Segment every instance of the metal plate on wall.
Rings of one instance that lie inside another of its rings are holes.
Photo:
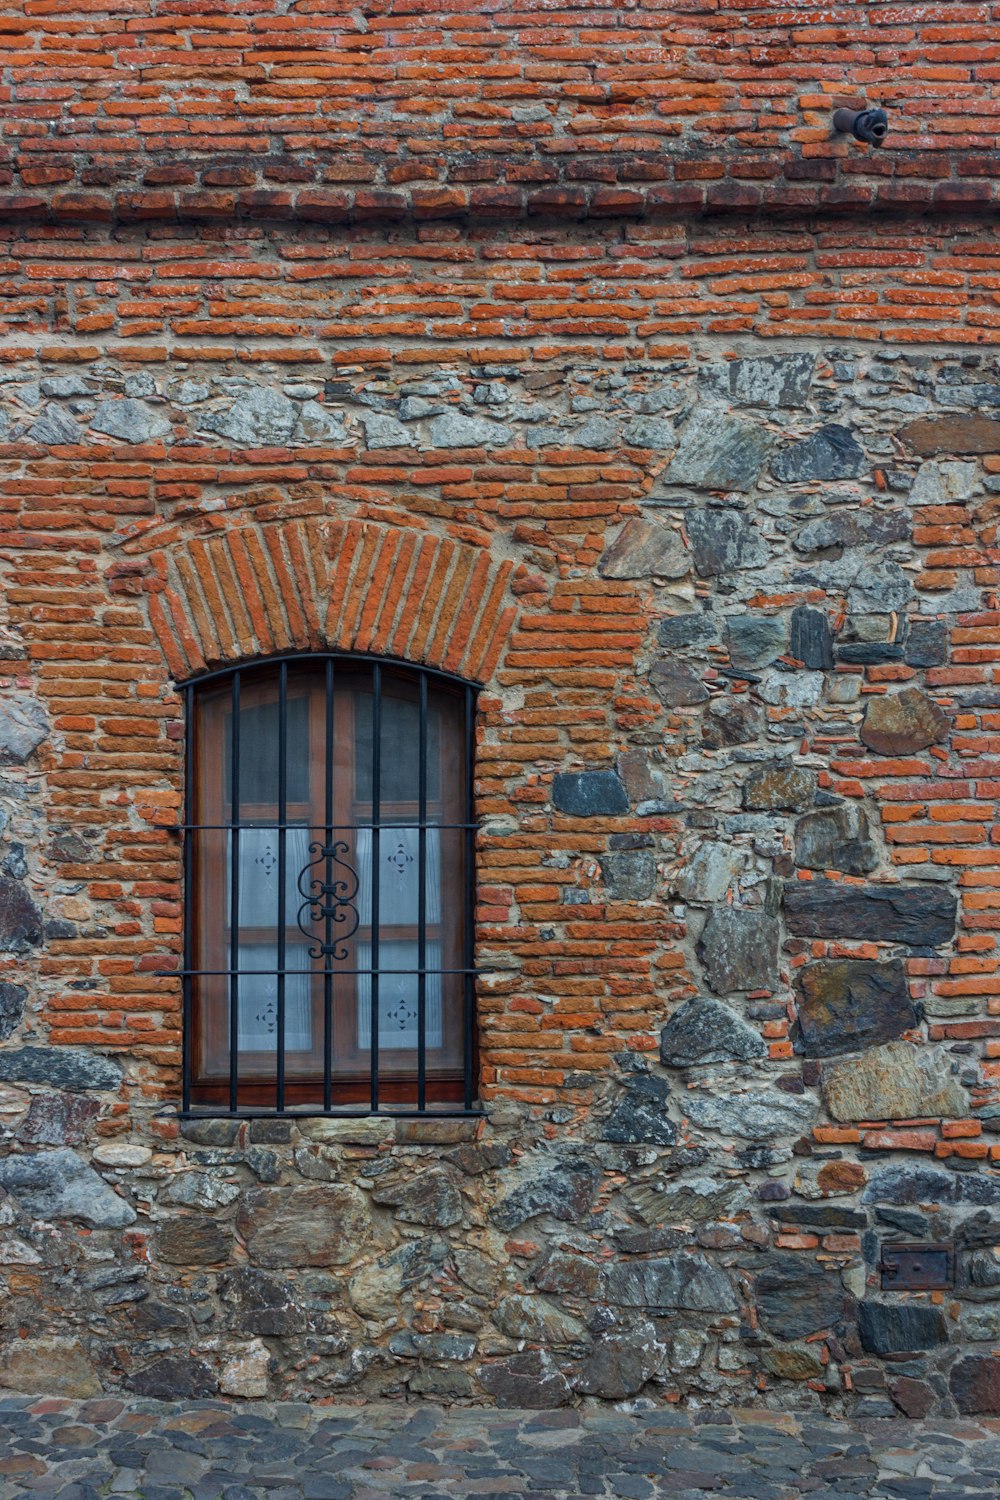
[[[928,1242],[883,1243],[879,1265],[882,1288],[887,1290],[932,1289],[946,1288],[953,1283],[953,1250],[948,1244]]]

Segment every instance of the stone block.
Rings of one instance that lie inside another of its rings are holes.
[[[728,1278],[720,1267],[700,1254],[679,1253],[674,1255],[614,1263],[604,1270],[602,1284],[602,1295],[606,1301],[616,1306],[641,1308],[651,1311],[696,1311],[716,1314],[732,1312],[737,1308],[737,1300]]]
[[[726,629],[727,642],[732,663],[737,668],[753,669],[769,665],[789,649],[789,621],[785,616],[749,613],[728,617]]]
[[[238,1212],[237,1227],[251,1261],[268,1269],[304,1266],[341,1266],[356,1258],[372,1238],[372,1221],[363,1194],[353,1186],[328,1184],[318,1187],[262,1187],[247,1191]]]
[[[25,694],[20,694],[16,697],[6,696],[0,699],[0,764],[24,764],[49,734],[49,721],[41,703]]]
[[[657,521],[636,516],[627,522],[612,545],[605,552],[598,563],[598,572],[605,577],[615,579],[637,579],[651,577],[677,579],[685,576],[691,567],[690,555],[678,531]]]
[[[666,474],[669,484],[688,485],[694,488],[721,491],[745,491],[751,489],[756,482],[773,442],[773,434],[762,425],[729,414],[720,407],[706,404],[696,407],[681,431],[679,447]]]
[[[748,810],[802,812],[813,805],[817,786],[817,771],[785,761],[772,761],[760,765],[752,771],[743,788],[743,807]]]
[[[608,770],[603,771],[556,773],[552,785],[552,804],[555,810],[575,817],[620,816],[628,812],[628,800],[623,783],[615,771]]]
[[[789,655],[809,669],[826,671],[833,667],[832,631],[825,612],[802,605],[792,610]]]
[[[737,571],[764,566],[770,556],[770,547],[759,531],[741,511],[730,508],[707,507],[690,511],[687,527],[692,546],[696,570],[701,577],[715,577]]]
[[[948,1342],[947,1324],[942,1308],[917,1302],[887,1303],[866,1299],[859,1303],[859,1331],[862,1345],[867,1353],[879,1355],[932,1349]]]
[[[0,951],[22,953],[39,944],[42,939],[42,920],[41,913],[21,880],[0,875]]]
[[[696,946],[710,987],[718,995],[761,989],[776,990],[779,980],[778,970],[779,926],[777,920],[760,910],[719,905],[712,911]]]
[[[32,1395],[84,1399],[96,1397],[102,1393],[101,1383],[79,1339],[64,1337],[44,1337],[39,1338],[15,1339],[0,1351],[0,1387]]]
[[[729,695],[712,700],[706,707],[702,723],[702,741],[707,748],[719,749],[752,742],[762,735],[766,726],[766,716],[762,705],[746,696],[734,697]]]
[[[770,1335],[787,1340],[803,1339],[827,1329],[836,1327],[844,1314],[844,1291],[837,1269],[824,1267],[807,1255],[787,1252],[772,1252],[755,1278],[754,1290],[760,1324]]]
[[[694,1125],[731,1137],[738,1137],[743,1140],[762,1141],[800,1135],[815,1123],[817,1111],[815,1101],[809,1096],[786,1095],[775,1090],[769,1093],[757,1091],[733,1094],[723,1097],[692,1092],[685,1100],[684,1111]]]
[[[797,866],[813,870],[835,869],[854,875],[866,874],[878,865],[878,851],[871,837],[867,816],[864,808],[854,803],[846,803],[839,806],[819,809],[806,814],[797,820],[794,831],[794,856]]]
[[[869,699],[860,733],[863,743],[879,755],[905,757],[947,739],[950,728],[949,716],[921,690],[914,687],[907,687],[895,693]]]
[[[159,1255],[164,1261],[174,1265],[204,1266],[222,1264],[230,1259],[233,1247],[232,1225],[203,1214],[185,1214],[163,1219],[157,1225],[156,1244]]]
[[[784,889],[784,907],[788,932],[799,935],[826,938],[847,938],[920,947],[940,946],[951,941],[955,931],[957,897],[948,887],[936,884],[884,885],[843,883],[821,879],[790,882]]]
[[[502,1359],[482,1363],[478,1371],[479,1382],[501,1408],[553,1409],[567,1405],[571,1399],[572,1391],[566,1378],[544,1351],[532,1350]]]
[[[171,424],[142,401],[129,398],[114,398],[99,403],[90,419],[90,426],[93,431],[111,436],[131,444],[145,444],[166,436],[171,432]]]
[[[538,1150],[523,1158],[519,1168],[510,1180],[510,1191],[491,1209],[490,1218],[502,1230],[509,1231],[539,1215],[548,1215],[568,1223],[587,1216],[596,1198],[600,1182],[600,1172],[596,1164],[581,1156],[550,1153]]]
[[[6,1041],[19,1026],[24,1014],[27,991],[25,987],[10,981],[0,981],[0,1041]]]
[[[638,1075],[627,1083],[605,1123],[600,1137],[609,1142],[638,1143],[645,1142],[669,1145],[675,1144],[677,1137],[677,1126],[667,1113],[667,1102],[670,1090],[666,1081],[653,1075]]]
[[[0,1082],[36,1083],[71,1091],[88,1090],[117,1091],[122,1081],[122,1070],[112,1059],[84,1049],[67,1047],[26,1046],[0,1051]]]
[[[940,1049],[903,1042],[892,1042],[885,1045],[870,1048],[863,1056],[822,1068],[822,1086],[825,1103],[833,1119],[840,1121],[915,1119],[930,1116],[964,1118],[970,1109],[968,1095],[955,1076],[949,1055]]]
[[[695,706],[706,701],[710,694],[702,680],[699,672],[687,664],[676,660],[667,659],[654,662],[649,673],[650,685],[664,704],[670,708]]]
[[[218,1378],[205,1362],[186,1353],[175,1353],[158,1358],[132,1375],[129,1385],[136,1394],[150,1399],[173,1402],[198,1399],[214,1395],[218,1389]]]
[[[1000,421],[984,414],[965,415],[949,414],[923,418],[908,424],[898,431],[897,436],[914,452],[923,457],[934,457],[940,454],[995,454],[1000,452]]]
[[[797,971],[798,1012],[796,1050],[809,1057],[830,1057],[894,1040],[917,1024],[918,1017],[909,996],[903,964],[897,960],[882,962],[869,960],[841,959],[813,961]]]
[[[952,1367],[949,1378],[949,1386],[951,1394],[960,1413],[967,1416],[984,1415],[993,1417],[1000,1416],[1000,1357],[975,1355],[961,1359]]]
[[[72,1149],[65,1147],[28,1155],[9,1156],[0,1161],[0,1185],[19,1201],[25,1212],[38,1219],[73,1219],[100,1228],[119,1228],[135,1223],[136,1211]]]
[[[816,356],[810,350],[790,354],[734,359],[725,364],[712,366],[703,373],[702,384],[706,390],[741,405],[759,406],[769,411],[775,407],[800,407],[806,404],[815,370]]]
[[[693,611],[686,614],[671,616],[660,620],[657,631],[657,640],[661,646],[674,650],[690,647],[699,647],[715,643],[719,640],[720,626],[716,616],[706,611]]]
[[[776,479],[783,483],[791,483],[844,480],[860,477],[867,469],[867,460],[863,450],[851,430],[841,424],[827,424],[808,437],[781,450],[772,461],[771,472]]]
[[[746,1061],[767,1055],[767,1045],[758,1032],[726,1005],[710,997],[696,997],[684,1003],[669,1019],[660,1034],[660,1058],[663,1065],[683,1068],[732,1060]]]
[[[646,900],[654,894],[657,873],[655,856],[652,852],[642,850],[611,853],[601,856],[601,877],[609,899],[633,902]]]
[[[601,1397],[611,1400],[622,1400],[637,1393],[663,1370],[668,1348],[658,1340],[655,1325],[646,1319],[621,1330],[611,1330],[599,1339],[590,1355],[583,1361],[573,1379],[574,1389],[581,1394]]]

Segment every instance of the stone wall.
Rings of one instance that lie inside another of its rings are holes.
[[[168,242],[146,231],[50,238],[30,320],[75,318],[74,333],[9,344],[2,376],[4,649],[0,1026],[0,1381],[23,1391],[414,1397],[549,1406],[590,1399],[818,1406],[867,1414],[1000,1412],[1000,1121],[996,887],[999,422],[996,357],[968,347],[996,260],[985,228],[956,225],[934,269],[921,229],[923,299],[935,273],[963,282],[954,327],[907,320],[905,235],[824,268],[822,245],[789,228],[743,244],[721,229],[696,246],[667,231],[551,228],[505,237],[253,234],[239,262],[200,232]],[[178,1120],[180,1038],[178,964],[182,721],[175,682],[221,662],[320,645],[373,645],[481,679],[479,959],[482,1121]],[[887,1242],[946,1245],[950,1271],[941,1290],[884,1289],[879,1263]],[[869,310],[885,313],[879,339],[808,337],[809,295]],[[750,326],[786,308],[796,337],[763,341]],[[115,335],[94,349],[81,323],[114,307]],[[721,298],[754,303],[733,325],[712,326]],[[808,272],[761,268],[798,242]],[[422,257],[429,280],[416,291],[405,280]],[[510,312],[483,306],[514,286]],[[742,287],[721,262],[742,256]]]

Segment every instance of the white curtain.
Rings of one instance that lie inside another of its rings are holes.
[[[379,972],[379,1051],[416,1049],[418,1044],[418,977],[415,972],[395,973]],[[428,972],[425,983],[425,1041],[428,1049],[442,1047],[442,1022],[441,1015],[442,975]],[[379,970],[408,969],[415,970],[418,965],[418,946],[416,941],[383,941],[379,945]],[[371,975],[361,973],[358,977],[358,1041],[361,1048],[371,1047]],[[441,966],[441,942],[427,940],[425,967],[431,969]],[[358,943],[358,969],[371,966],[371,944]]]
[[[379,881],[379,930],[399,926],[417,926],[419,911],[419,831],[414,825],[387,825],[381,827],[379,845],[380,876]],[[370,925],[372,906],[372,829],[357,829],[355,846],[359,879],[358,906],[361,925]],[[426,922],[435,926],[440,920],[440,831],[430,826],[426,832]]]
[[[238,979],[238,1044],[241,1051],[275,1053],[277,1044],[277,1014],[278,980],[275,972],[255,973],[241,972]],[[285,1051],[309,1051],[312,1046],[311,968],[308,950],[304,944],[287,944],[285,955]],[[277,943],[242,943],[238,953],[240,970],[276,970],[278,963]]]

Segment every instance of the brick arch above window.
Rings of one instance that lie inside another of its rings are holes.
[[[474,681],[485,681],[493,671],[517,613],[509,588],[517,565],[472,545],[426,532],[369,521],[317,517],[233,526],[145,551],[145,559],[116,567],[120,576],[142,571],[151,625],[173,676],[182,681],[214,666],[296,650],[329,649],[375,653],[436,667]]]

